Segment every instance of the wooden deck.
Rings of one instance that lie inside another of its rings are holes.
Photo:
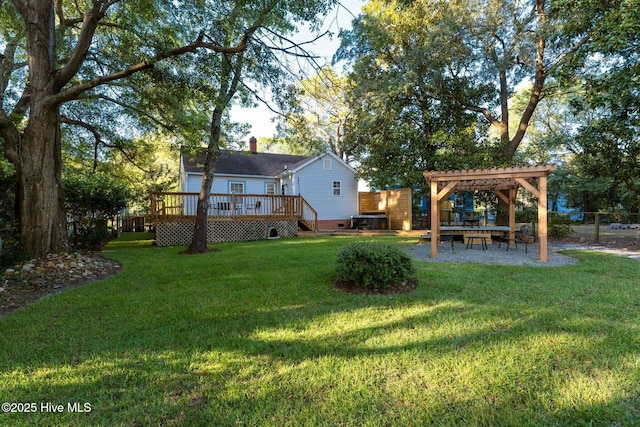
[[[208,215],[208,221],[215,221],[282,220],[297,220],[300,227],[310,231],[317,231],[317,211],[301,196],[266,195],[252,194],[212,194],[209,199],[210,205]],[[195,221],[198,199],[198,193],[165,192],[165,193],[151,193],[151,218],[153,222]]]

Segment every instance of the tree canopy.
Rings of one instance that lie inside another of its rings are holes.
[[[292,88],[294,93],[288,106],[289,112],[285,114],[283,122],[280,126],[281,131],[286,137],[286,142],[293,151],[300,149],[310,153],[319,154],[330,151],[347,161],[349,160],[349,154],[345,146],[344,139],[345,124],[350,116],[350,111],[347,105],[347,88],[348,83],[346,77],[338,75],[330,66],[324,66],[311,77],[301,80],[296,87]]]
[[[140,144],[146,136],[176,145],[197,145],[206,140],[209,156],[201,193],[209,191],[219,149],[230,141],[228,107],[234,102],[252,104],[256,85],[270,86],[279,102],[292,98],[300,109],[295,121],[298,140],[357,158],[362,175],[372,179],[374,186],[411,185],[421,181],[420,172],[426,169],[460,168],[529,161],[524,145],[559,150],[559,142],[572,149],[571,175],[591,184],[592,199],[609,193],[608,203],[640,207],[639,77],[640,7],[637,0],[530,0],[520,1],[370,0],[349,31],[342,33],[343,43],[335,59],[346,59],[350,70],[346,79],[325,68],[320,75],[302,81],[299,91],[290,91],[289,78],[295,65],[287,58],[308,59],[303,47],[286,37],[303,24],[316,28],[335,0],[236,0],[183,2],[171,0],[78,0],[0,0],[0,141],[3,154],[11,166],[1,162],[3,182],[15,183],[16,215],[26,251],[35,256],[66,250],[67,231],[62,174],[75,168],[104,172],[110,162],[126,160],[145,168],[140,159],[154,145]],[[542,104],[551,111],[561,103],[566,125],[555,123],[553,132],[530,129],[548,113],[535,114]],[[208,199],[202,196],[204,213]],[[545,156],[539,149],[533,156]]]
[[[556,193],[562,193],[570,206],[587,212],[616,209],[637,210],[640,206],[640,187],[637,182],[640,171],[640,72],[639,64],[640,40],[640,9],[637,1],[585,2],[555,1],[553,5],[555,12],[565,17],[563,32],[558,37],[559,43],[569,44],[587,34],[589,40],[571,61],[571,67],[554,75],[558,96],[545,98],[543,109],[536,112],[538,116],[531,142],[538,153],[552,153],[553,158],[562,165],[549,185],[559,187]]]
[[[278,62],[273,60],[277,53],[295,49],[283,36],[295,29],[299,23],[316,21],[332,2],[321,0],[310,2],[272,0],[268,2],[244,1],[212,2],[205,0],[190,3],[160,0],[144,0],[133,3],[120,0],[77,1],[53,0],[15,0],[0,2],[0,48],[2,52],[0,67],[0,132],[5,156],[16,167],[18,213],[25,249],[35,256],[64,250],[66,246],[66,220],[61,182],[62,168],[62,135],[87,134],[96,146],[121,148],[150,129],[182,130],[186,140],[203,138],[200,111],[208,111],[211,119],[207,134],[211,134],[212,113],[217,107],[222,114],[236,91],[243,93],[241,100],[248,101],[249,95],[238,71],[242,68],[243,78],[261,83],[277,81]]]
[[[366,174],[378,182],[378,186],[417,183],[422,180],[416,170],[473,167],[532,161],[523,146],[538,107],[544,100],[552,110],[556,97],[579,90],[584,96],[574,97],[571,104],[565,104],[565,113],[578,116],[585,109],[612,109],[625,104],[623,118],[631,118],[630,107],[638,102],[637,67],[638,2],[625,0],[605,2],[596,1],[532,0],[515,2],[506,0],[460,1],[455,2],[435,0],[393,1],[370,0],[349,31],[343,33],[343,42],[336,58],[348,60],[353,88],[349,98],[352,120],[346,124],[345,141],[356,148]],[[572,120],[571,129],[555,129],[555,138],[575,137],[589,130],[601,140],[605,126],[599,129]],[[626,135],[620,140],[637,140],[637,126],[625,120]],[[614,90],[603,91],[609,81],[617,82]],[[541,129],[536,129],[533,139],[541,137]],[[575,144],[575,140],[564,139],[565,144]],[[544,133],[544,138],[550,140],[552,135]],[[627,159],[636,158],[626,151]],[[403,179],[412,174],[414,179]]]

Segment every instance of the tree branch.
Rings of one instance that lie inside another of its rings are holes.
[[[72,27],[82,22],[82,19],[80,18],[71,19],[65,18],[63,9],[62,0],[55,0],[55,12],[61,25],[63,26]]]
[[[29,99],[28,91],[25,91],[14,107],[9,118],[1,107],[0,110],[0,133],[5,142],[5,156],[15,165],[17,165],[19,161],[19,157],[21,137],[21,133],[15,123],[26,115],[29,105]]]
[[[134,166],[145,173],[149,173],[151,171],[146,170],[135,162],[135,159],[130,155],[126,151],[123,147],[117,144],[110,144],[103,140],[102,136],[97,128],[85,122],[79,120],[71,119],[61,115],[61,123],[73,126],[77,126],[83,128],[92,134],[95,140],[94,147],[94,162],[93,171],[97,170],[97,153],[99,145],[102,145],[108,148],[116,149],[123,154],[124,157]]]
[[[98,146],[103,142],[101,135],[97,129],[97,128],[84,122],[67,118],[68,117],[61,116],[60,123],[81,127],[88,131],[93,135],[94,139],[94,145],[93,168],[93,172],[95,172],[97,168]]]
[[[0,108],[0,135],[4,141],[4,153],[6,158],[18,168],[20,164],[19,150],[21,138],[21,134],[17,127],[10,121],[6,117],[4,111]]]
[[[102,3],[97,1],[93,2],[93,7],[84,14],[83,23],[75,46],[67,63],[57,73],[55,78],[56,82],[55,88],[56,92],[66,85],[77,73],[84,62],[93,39],[97,27],[99,22],[105,15],[108,7],[122,0],[113,0],[108,2]]]
[[[17,41],[13,40],[9,40],[6,44],[4,52],[0,56],[0,99],[4,99],[4,93],[8,85],[9,80],[11,74],[14,69],[15,65],[14,59],[15,55],[15,50],[17,46]]]
[[[91,99],[89,98],[101,99],[115,104],[125,109],[129,110],[134,111],[138,114],[145,117],[154,123],[170,131],[176,131],[176,125],[168,124],[158,119],[148,112],[144,110],[137,108],[133,108],[132,106],[121,101],[103,94],[99,94],[99,95],[84,97],[77,99]]]
[[[193,52],[201,48],[213,51],[217,53],[237,54],[246,50],[248,41],[252,35],[257,29],[257,27],[252,27],[245,31],[240,41],[236,46],[230,47],[224,47],[217,43],[209,43],[203,41],[204,33],[201,33],[195,41],[187,45],[159,54],[151,60],[142,62],[120,71],[104,76],[99,77],[83,84],[74,86],[54,96],[54,102],[59,104],[76,98],[81,94],[98,86],[130,76],[134,74],[151,68],[157,63],[165,59],[182,55],[186,53]]]
[[[321,58],[318,56],[311,55],[305,48],[301,47],[307,44],[311,44],[315,42],[329,33],[329,31],[325,31],[323,34],[317,35],[314,39],[301,43],[297,43],[292,40],[287,38],[280,34],[275,32],[267,27],[262,29],[273,35],[277,38],[288,43],[290,45],[286,47],[279,47],[268,45],[260,40],[259,41],[262,45],[271,50],[280,51],[290,55],[311,59]],[[299,53],[295,50],[299,50],[303,53]]]
[[[500,121],[491,113],[491,111],[485,108],[481,107],[461,101],[451,94],[450,93],[449,98],[453,100],[460,105],[466,109],[470,111],[482,114],[487,120],[491,125],[499,125]]]
[[[581,47],[585,45],[591,41],[591,35],[586,35],[580,40],[570,49],[566,52],[560,55],[558,59],[552,64],[547,67],[548,74],[557,68],[564,62],[566,58],[572,55],[578,51]]]
[[[245,82],[241,80],[240,83],[245,89],[249,92],[260,102],[269,110],[273,113],[282,117],[286,117],[288,116],[272,107],[270,103],[259,95],[257,93],[254,89],[249,87]]]

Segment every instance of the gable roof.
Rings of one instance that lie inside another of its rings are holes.
[[[288,169],[293,169],[313,158],[313,156],[307,156],[267,153],[253,153],[246,151],[240,151],[222,150],[216,164],[215,173],[220,174],[246,175],[257,176],[266,176],[273,177]],[[201,173],[204,165],[205,157],[205,151],[203,150],[193,154],[184,151],[181,155],[184,171]]]
[[[305,168],[314,162],[324,158],[327,156],[332,157],[332,158],[354,174],[358,173],[356,170],[333,152],[328,151],[321,155],[308,157],[304,160],[300,162],[295,165],[288,167],[288,171],[283,171],[280,175],[287,173],[296,173],[300,170]]]

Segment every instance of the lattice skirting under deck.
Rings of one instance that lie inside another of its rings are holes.
[[[298,227],[297,221],[293,220],[257,220],[251,221],[229,220],[222,221],[208,221],[207,238],[208,242],[243,241],[258,240],[267,238],[271,227],[275,228],[279,237],[293,237],[297,233]],[[179,222],[161,222],[155,223],[156,233],[156,245],[161,246],[188,245],[191,241],[193,233],[194,222],[186,221]]]

